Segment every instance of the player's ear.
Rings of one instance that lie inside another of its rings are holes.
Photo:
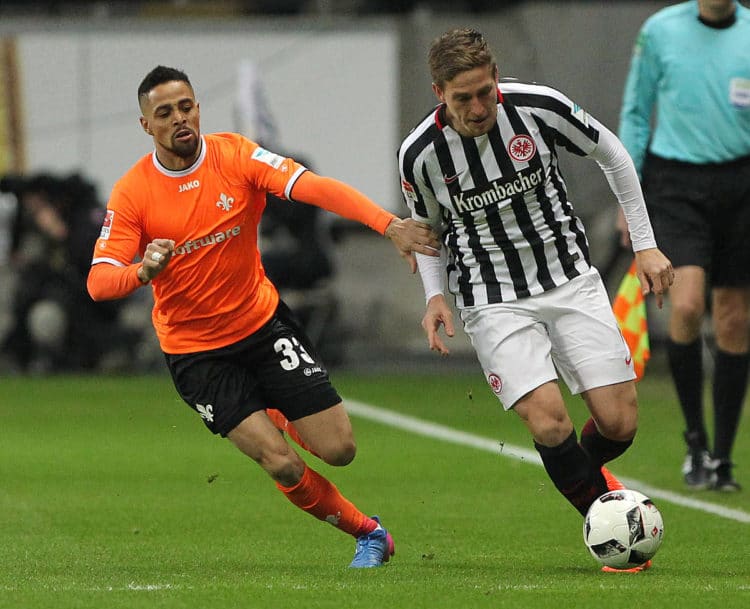
[[[432,85],[432,89],[434,93],[440,102],[445,102],[444,95],[444,93],[442,89],[438,84],[433,82]]]
[[[148,123],[147,119],[142,116],[138,119],[144,131],[149,135],[153,135],[153,132],[149,126]]]

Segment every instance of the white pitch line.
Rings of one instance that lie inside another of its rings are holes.
[[[541,460],[537,452],[493,439],[480,436],[378,407],[354,400],[345,399],[347,410],[354,415],[416,434],[501,455],[502,456],[542,466]],[[727,519],[743,523],[750,523],[750,513],[686,496],[670,491],[651,486],[642,481],[626,478],[619,478],[626,486],[637,489],[652,498],[715,515]]]

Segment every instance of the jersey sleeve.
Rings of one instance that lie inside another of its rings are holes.
[[[560,91],[550,86],[532,83],[515,84],[511,82],[501,81],[500,86],[502,94],[510,99],[513,104],[519,108],[526,108],[540,128],[544,138],[578,156],[587,156],[595,148],[598,141],[600,123],[586,112],[584,108]]]
[[[442,233],[444,223],[441,212],[441,207],[421,169],[421,164],[418,160],[412,164],[405,153],[406,145],[399,152],[399,168],[402,194],[405,202],[411,213],[412,218],[430,225],[438,234]],[[428,256],[418,253],[414,254],[416,261],[423,287],[426,303],[435,295],[444,293],[445,285],[446,249],[441,247],[440,257]]]
[[[142,235],[137,211],[118,183],[114,188],[109,201],[99,236],[95,243],[91,268],[87,282],[87,288],[93,300],[103,300],[120,298],[128,295],[143,285],[136,275],[138,265],[133,263],[142,251]]]
[[[639,177],[642,173],[642,169],[647,147],[651,136],[651,118],[658,88],[659,74],[659,63],[647,22],[640,32],[636,41],[625,86],[619,124],[619,137],[633,160]]]
[[[383,234],[395,215],[380,207],[362,193],[349,185],[329,177],[319,176],[310,171],[305,171],[293,185],[294,189],[294,200],[312,204],[332,212],[342,217],[359,222],[382,234]],[[287,198],[292,198],[291,192]]]
[[[561,93],[555,91],[558,97],[560,111],[559,115],[560,119],[555,124],[556,132],[555,141],[569,152],[581,156],[588,156],[596,147],[600,136],[602,125],[580,105]]]
[[[117,266],[125,266],[131,263],[139,254],[142,237],[141,223],[137,209],[127,196],[116,185],[109,200],[103,224],[98,238],[95,243],[92,264],[108,263]]]
[[[430,225],[435,229],[439,229],[443,223],[441,212],[441,207],[435,196],[432,188],[422,169],[421,157],[411,161],[406,153],[406,146],[402,146],[399,152],[399,167],[401,192],[405,203],[410,210],[412,218]]]
[[[597,162],[605,175],[611,190],[615,195],[624,213],[627,222],[633,249],[637,251],[655,247],[656,243],[639,180],[632,160],[620,140],[608,129],[602,127],[599,145],[590,156]]]
[[[284,199],[290,199],[290,193],[295,183],[306,170],[304,166],[292,159],[268,150],[241,136],[236,136],[242,138],[238,150],[240,171],[250,186],[258,191],[267,192]]]

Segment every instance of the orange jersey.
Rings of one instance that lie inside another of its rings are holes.
[[[167,267],[152,281],[155,304],[151,317],[162,349],[170,353],[185,353],[226,346],[254,332],[270,318],[278,303],[278,292],[264,275],[257,244],[258,226],[265,203],[266,190],[284,198],[304,168],[290,159],[284,159],[235,134],[204,135],[200,157],[189,170],[169,171],[161,166],[153,153],[144,157],[115,185],[108,206],[106,225],[96,244],[92,264],[105,262],[128,266],[136,256],[142,257],[147,244],[155,238],[174,239],[174,255]]]
[[[268,192],[287,199],[298,180],[306,186],[297,189],[311,202],[365,223],[382,233],[393,216],[361,195],[346,202],[340,200],[349,187],[326,178],[300,179],[307,170],[292,159],[279,156],[236,134],[223,133],[202,136],[201,155],[190,168],[180,171],[168,171],[158,162],[155,152],[144,157],[116,183],[108,204],[106,220],[95,246],[88,289],[97,300],[125,296],[139,286],[133,262],[153,239],[172,239],[175,243],[174,255],[165,269],[153,279],[154,305],[152,319],[162,350],[172,354],[202,351],[226,346],[250,335],[270,319],[278,303],[278,292],[264,274],[257,242],[258,228]],[[102,264],[123,273],[95,273]],[[312,185],[321,187],[331,204]]]

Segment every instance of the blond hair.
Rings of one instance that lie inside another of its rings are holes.
[[[449,31],[436,38],[431,45],[428,55],[428,63],[433,83],[442,87],[462,72],[479,67],[488,66],[495,70],[496,62],[492,51],[481,33],[471,28],[461,28]]]

